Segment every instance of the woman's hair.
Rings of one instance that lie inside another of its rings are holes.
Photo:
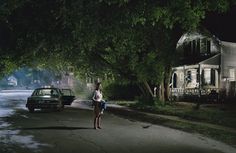
[[[94,89],[98,90],[100,85],[101,85],[101,82],[97,82],[96,84],[96,88]]]

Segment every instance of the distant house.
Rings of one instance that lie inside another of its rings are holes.
[[[89,74],[85,74],[86,76],[85,77],[86,79],[85,80],[87,89],[91,91],[93,91],[95,88],[95,83],[100,82],[101,82],[101,78],[97,77],[94,75],[94,76],[90,74],[89,76]]]
[[[8,86],[15,86],[13,87],[17,86],[17,78],[13,76],[10,76],[7,78],[7,82]]]
[[[172,68],[172,76],[171,80],[172,84],[171,89],[171,97],[174,99],[184,99],[200,97],[205,97],[207,98],[215,96],[215,100],[230,99],[234,99],[236,96],[236,43],[221,41],[217,38],[213,36],[208,36],[197,33],[192,33],[190,34],[186,34],[182,36],[177,45],[177,50],[180,55],[180,64]]]

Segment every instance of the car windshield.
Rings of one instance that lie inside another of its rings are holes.
[[[33,96],[59,96],[59,94],[57,90],[55,89],[37,89],[37,91],[36,89],[32,95]]]

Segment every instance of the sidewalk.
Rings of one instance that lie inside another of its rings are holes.
[[[175,116],[165,115],[156,114],[144,112],[139,111],[131,109],[125,106],[121,106],[116,104],[107,103],[107,111],[116,115],[121,116],[125,118],[134,120],[138,121],[147,122],[152,124],[156,124],[165,126],[177,129],[183,130],[188,132],[199,133],[207,136],[212,137],[218,140],[220,138],[222,142],[223,141],[236,147],[236,129],[219,125],[207,123],[205,122],[199,122],[183,119],[179,117]],[[75,107],[83,109],[87,109],[91,110],[93,109],[91,105],[92,102],[88,100],[76,100],[72,103],[72,107]],[[231,137],[231,139],[225,138],[224,136],[226,135]]]

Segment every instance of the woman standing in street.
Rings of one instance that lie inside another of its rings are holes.
[[[93,100],[94,110],[94,115],[95,113],[94,120],[94,129],[98,129],[97,128],[101,129],[101,110],[102,112],[101,105],[103,96],[102,93],[101,88],[101,84],[99,81],[96,85],[94,93],[92,100]]]

